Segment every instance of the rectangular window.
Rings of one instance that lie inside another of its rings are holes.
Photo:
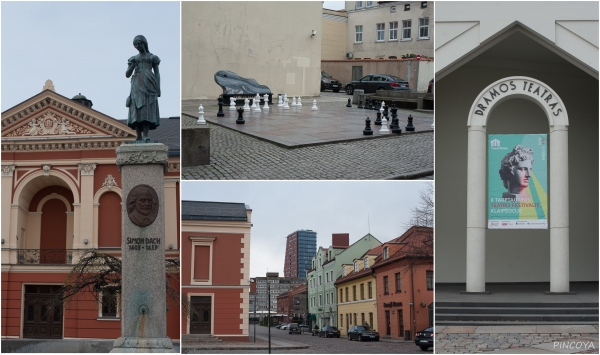
[[[358,272],[358,262],[354,262],[354,271],[355,273]]]
[[[379,23],[377,24],[376,25],[377,41],[384,41],[385,28],[385,24],[383,23]]]
[[[428,39],[429,37],[429,33],[428,28],[429,30],[429,18],[422,18],[420,19],[419,20],[419,39]]]
[[[434,280],[433,275],[433,271],[426,271],[426,278],[427,290],[433,290],[433,284]]]
[[[346,287],[345,290],[345,296],[346,302],[349,302],[349,296],[348,287]]]
[[[395,273],[396,288],[396,292],[400,292],[401,290],[401,284],[400,273]]]
[[[326,273],[326,282],[329,283],[329,273]]]
[[[373,6],[373,1],[366,1],[366,7],[368,8]]]
[[[389,251],[388,247],[385,247],[383,250],[383,259],[385,260],[389,258]]]
[[[425,1],[423,2],[421,2],[421,8],[427,8],[427,2]]]
[[[373,298],[372,293],[372,282],[368,282],[368,295],[369,299],[372,299]]]
[[[340,314],[340,322],[339,323],[341,327],[343,324],[343,316],[344,315]]]
[[[215,237],[195,236],[190,236],[192,243],[192,277],[191,284],[196,285],[200,284],[207,285],[212,285],[212,248]]]
[[[357,43],[362,42],[363,26],[361,25],[357,26],[355,26],[355,43]]]
[[[357,300],[356,295],[356,287],[354,284],[353,289],[353,301],[356,301]]]
[[[383,278],[384,290],[384,294],[389,294],[388,281],[388,276],[384,276]]]
[[[318,305],[321,306],[322,304],[322,295],[319,295],[319,301]]]
[[[369,314],[369,324],[372,330],[373,326],[374,328],[373,321],[373,314],[371,311]]]
[[[363,325],[365,324],[365,320],[364,313],[361,313],[361,324]]]
[[[411,32],[411,28],[412,20],[403,20],[402,23],[402,40],[410,40],[411,38],[412,33]]]
[[[322,277],[320,274],[318,277],[318,284],[321,285],[322,283]]]
[[[340,289],[340,293],[339,297],[340,303],[343,303],[343,293],[342,289]]]
[[[329,295],[327,292],[326,297],[326,304],[325,302],[326,305],[329,304]]]
[[[357,324],[357,313],[354,313],[354,324],[358,325]]]
[[[365,300],[364,293],[364,283],[361,283],[360,288],[360,292],[361,300]]]
[[[364,269],[368,269],[369,267],[369,260],[370,259],[366,258],[364,260]]]
[[[104,287],[101,292],[101,312],[100,317],[118,317],[118,296],[116,291],[116,287]]]
[[[333,276],[333,270],[331,270],[330,273],[330,280],[333,281],[334,281]]]
[[[363,7],[363,2],[361,1],[356,1],[356,9],[362,9]]]
[[[350,324],[351,325],[352,324],[352,320],[350,316],[348,315],[350,314],[346,314],[346,321],[348,329]]]

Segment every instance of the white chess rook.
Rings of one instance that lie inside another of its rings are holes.
[[[318,110],[316,99],[313,100],[313,106],[312,104],[311,110]]]
[[[196,123],[197,124],[206,124],[206,120],[204,118],[204,109],[202,105],[200,105],[199,108],[199,117]]]

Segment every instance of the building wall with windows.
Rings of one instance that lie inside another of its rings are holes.
[[[382,244],[380,253],[377,257],[372,268],[376,278],[376,291],[378,319],[377,329],[381,336],[388,336],[394,339],[403,339],[406,331],[410,331],[410,339],[414,339],[415,332],[420,331],[431,325],[429,307],[433,301],[433,230],[429,228],[422,228],[412,227],[401,236]]]
[[[90,249],[121,257],[121,222],[122,214],[121,175],[117,166],[115,149],[122,144],[135,139],[135,132],[122,122],[93,109],[91,101],[81,95],[70,99],[55,92],[50,80],[42,91],[2,113],[1,237],[2,241],[2,338],[74,338],[111,339],[120,337],[121,319],[113,307],[103,308],[102,294],[95,290],[80,294],[79,299],[66,305],[51,315],[44,315],[45,303],[65,280],[84,252]],[[157,138],[172,138],[169,144],[169,168],[164,177],[165,235],[165,252],[167,258],[179,259],[179,120],[164,119],[153,135]],[[167,335],[175,340],[179,338],[179,306],[168,299],[167,322]],[[52,322],[51,333],[46,330],[48,321]]]
[[[310,230],[299,230],[287,236],[286,247],[286,251],[284,265],[284,276],[286,277],[306,279],[306,270],[310,270],[312,259],[316,253],[316,243],[317,233]]]
[[[377,330],[377,326],[376,279],[371,267],[374,263],[376,257],[381,251],[381,246],[370,250],[359,258],[352,260],[352,264],[346,264],[338,266],[342,269],[342,274],[335,282],[338,304],[338,328],[342,336],[346,336],[350,328],[354,325],[364,325],[368,324],[371,328]]]
[[[253,78],[260,84],[268,86],[273,94],[286,93],[290,96],[314,96],[320,93],[321,31],[322,23],[322,3],[313,1],[285,2],[268,2],[264,1],[248,2],[182,2],[182,11],[182,99],[198,99],[217,98],[222,92],[222,88],[214,82],[214,75],[217,71],[226,70],[232,71],[244,78]],[[312,36],[312,30],[317,33]]]
[[[228,203],[193,201],[182,201],[182,212],[181,243],[183,251],[181,271],[182,297],[196,311],[189,314],[182,314],[181,323],[182,334],[209,334],[226,341],[248,341],[249,317],[249,276],[251,220],[252,209],[242,203]]]
[[[433,1],[417,2],[382,2],[360,1],[346,1],[345,9],[348,16],[346,32],[346,52],[356,59],[398,58],[412,54],[430,57],[434,57],[434,30],[433,25],[434,5]]]

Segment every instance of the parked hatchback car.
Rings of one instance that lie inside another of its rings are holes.
[[[416,333],[415,336],[415,344],[421,348],[421,350],[425,351],[429,348],[434,346],[434,329],[433,327],[429,327],[422,331]]]
[[[323,336],[326,338],[331,337],[335,337],[340,338],[340,332],[336,327],[330,326],[325,326],[320,329],[320,330],[318,334],[320,338],[321,337]]]
[[[289,334],[295,333],[300,334],[300,332],[299,325],[296,323],[292,323],[288,326],[287,330],[288,329]]]
[[[299,326],[300,330],[302,333],[306,332],[310,332],[310,329],[308,325],[302,324],[300,325]]]
[[[321,73],[321,91],[330,90],[334,92],[338,92],[340,91],[342,87],[342,83],[339,81],[335,79],[330,75],[323,71]]]
[[[374,93],[378,90],[386,90],[409,91],[409,85],[408,81],[392,75],[382,74],[369,74],[358,80],[354,80],[345,85],[345,90],[348,95],[352,95],[355,89],[362,89],[366,93]]]
[[[371,329],[367,326],[352,326],[348,332],[348,340],[357,340],[361,341],[366,340],[372,340],[379,341],[380,337],[379,333]]]

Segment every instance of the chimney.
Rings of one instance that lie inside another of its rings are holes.
[[[349,234],[347,233],[339,233],[337,234],[332,234],[332,247],[348,247],[349,245]]]

